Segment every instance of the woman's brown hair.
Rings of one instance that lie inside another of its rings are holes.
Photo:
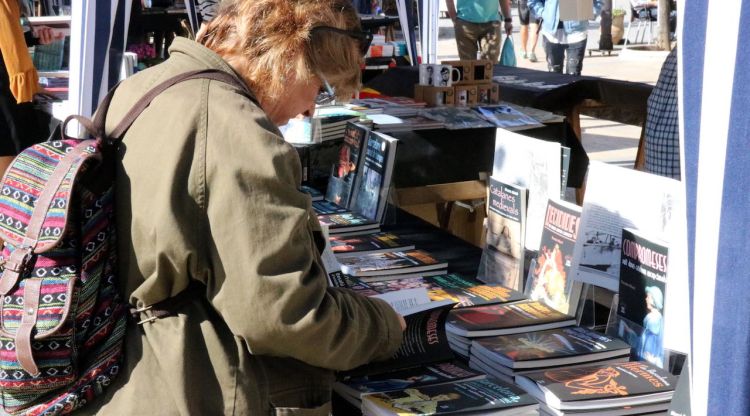
[[[346,35],[329,31],[310,31],[316,26],[328,26],[346,30],[359,30],[359,20],[350,0],[224,0],[216,17],[202,27],[197,36],[197,41],[222,56],[244,79],[259,98],[278,99],[283,86],[290,81],[291,76],[302,82],[321,75],[336,89],[337,97],[348,98],[360,85],[360,70],[363,60],[356,40]]]

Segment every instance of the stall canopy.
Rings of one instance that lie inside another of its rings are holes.
[[[132,0],[101,0],[99,1],[72,1],[72,10],[70,52],[70,104],[69,111],[78,114],[90,116],[109,89],[118,82],[124,48],[126,47],[127,32]]]
[[[750,1],[732,0],[713,2],[702,0],[683,1],[678,21],[685,30],[680,30],[679,87],[683,157],[683,179],[686,186],[692,341],[692,415],[749,415],[750,409],[747,393],[750,389],[750,284],[750,239],[747,234],[750,221],[750,119],[748,112],[750,105],[750,49],[741,45],[746,39],[744,32],[750,24]]]

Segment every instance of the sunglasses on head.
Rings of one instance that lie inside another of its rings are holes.
[[[366,54],[373,39],[372,33],[364,31],[355,31],[340,29],[334,27],[326,26],[317,26],[311,29],[311,37],[318,32],[328,32],[335,33],[348,36],[353,39],[357,40],[359,43],[360,51],[364,57]]]

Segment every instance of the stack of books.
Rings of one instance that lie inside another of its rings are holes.
[[[573,368],[564,368],[537,372],[517,377],[516,383],[541,403],[540,414],[547,415],[627,415],[665,412],[669,407],[677,381],[677,377],[647,362],[640,361],[605,365],[592,365]]]
[[[627,343],[617,338],[604,335],[589,329],[577,326],[474,339],[470,349],[470,366],[500,379],[513,382],[515,377],[529,372],[561,366],[572,366],[607,360],[627,361],[630,353],[630,348]]]

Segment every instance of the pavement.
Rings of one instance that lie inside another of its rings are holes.
[[[641,130],[640,126],[627,125],[610,121],[581,116],[582,143],[591,160],[597,160],[631,167],[635,158]],[[632,49],[623,50],[621,46],[617,46],[610,56],[593,51],[584,58],[582,74],[587,75],[622,80],[655,84],[662,64],[668,53],[660,51],[655,52]],[[440,18],[439,24],[437,60],[454,60],[458,58],[452,22],[446,18]],[[535,50],[538,62],[531,62],[521,56],[519,25],[516,15],[516,8],[513,8],[514,18],[514,28],[512,36],[517,56],[517,65],[520,67],[546,71],[547,67],[541,37]],[[589,27],[587,49],[598,49],[599,31],[599,23],[591,21]]]

